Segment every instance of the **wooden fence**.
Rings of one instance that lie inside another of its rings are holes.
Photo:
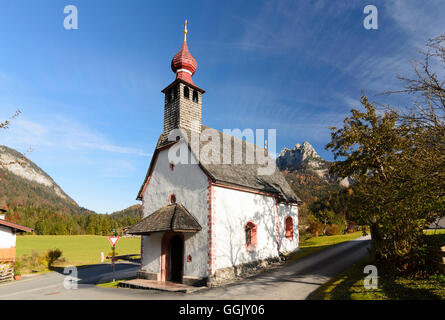
[[[3,262],[10,262],[15,261],[16,253],[16,248],[14,247],[10,247],[12,248],[0,248],[0,263]]]
[[[8,263],[0,263],[0,283],[3,282],[10,281],[13,279],[14,273],[14,269],[12,264]]]

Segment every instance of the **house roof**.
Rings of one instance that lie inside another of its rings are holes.
[[[276,166],[274,160],[268,156],[267,150],[240,139],[239,139],[203,125],[202,131],[209,129],[213,130],[215,134],[219,135],[220,141],[220,164],[206,164],[201,161],[199,164],[202,169],[209,177],[213,182],[224,185],[242,187],[272,194],[277,196],[283,201],[291,203],[300,203],[302,202],[295,194],[285,179],[283,175]],[[258,169],[266,166],[256,163],[250,164],[246,159],[246,155],[251,152],[259,153],[261,152],[268,157],[273,166],[273,173],[270,175],[258,175]],[[148,171],[145,179],[139,191],[137,199],[141,201],[144,187],[151,173],[155,158],[160,150],[168,148],[179,141],[169,141],[167,136],[164,132],[160,137]],[[230,164],[223,164],[223,151],[224,145],[223,141],[230,141],[231,145],[231,159]],[[191,136],[190,130],[185,129],[181,129],[186,135],[189,141]],[[200,151],[207,142],[202,138],[199,143]],[[235,142],[241,144],[241,157],[239,150],[235,150]],[[241,158],[241,163],[235,164],[235,154]],[[198,152],[193,152],[190,142],[188,142],[190,150],[195,154]]]
[[[6,220],[0,219],[0,225],[8,227],[15,230],[19,232],[32,232],[33,230],[33,229],[28,227],[11,222]]]
[[[178,203],[179,204],[172,204],[161,208],[151,214],[136,224],[130,227],[127,233],[136,235],[147,234],[155,232],[171,231],[184,232],[196,232],[201,230],[202,228],[198,222],[188,211],[182,204]]]
[[[433,229],[445,229],[445,216],[440,218],[439,218],[434,222],[430,224],[428,228]]]

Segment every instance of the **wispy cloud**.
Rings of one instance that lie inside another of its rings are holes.
[[[113,145],[107,144],[103,144],[84,142],[80,142],[78,145],[81,147],[92,148],[90,149],[105,151],[115,153],[128,154],[141,156],[146,157],[150,157],[153,155],[150,153],[146,153],[142,150],[133,148],[124,147]]]
[[[22,117],[12,123],[10,129],[2,133],[2,140],[4,144],[21,148],[26,148],[31,147],[37,150],[40,148],[50,148],[59,150],[68,149],[74,149],[80,151],[102,151],[112,153],[132,155],[146,157],[152,156],[140,149],[128,146],[123,146],[112,143],[105,135],[97,131],[75,121],[59,115],[56,115],[51,117],[47,117],[46,120],[39,122]]]

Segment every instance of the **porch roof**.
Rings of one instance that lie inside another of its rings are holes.
[[[178,203],[165,206],[159,209],[129,228],[127,232],[128,234],[141,235],[157,232],[169,231],[180,232],[199,232],[202,228],[198,222],[182,204]]]

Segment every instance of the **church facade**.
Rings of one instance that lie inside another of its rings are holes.
[[[197,64],[187,47],[186,30],[181,50],[174,56],[171,67],[176,76],[175,80],[161,92],[165,93],[164,112],[164,129],[159,139],[143,184],[140,189],[137,199],[142,201],[142,220],[127,231],[131,234],[141,235],[141,269],[137,276],[141,278],[162,281],[174,281],[189,284],[201,283],[233,273],[240,267],[279,258],[280,254],[298,249],[298,206],[301,202],[292,190],[281,173],[275,166],[272,174],[258,175],[259,164],[247,162],[249,151],[260,152],[268,157],[266,150],[250,143],[202,125],[201,118],[204,91],[193,83],[192,77],[197,68]],[[222,160],[223,149],[219,150],[211,161],[203,161],[200,157],[199,148],[205,148],[204,142],[208,140],[209,130],[216,137],[229,142],[232,162]],[[182,163],[171,158],[179,151],[187,154],[187,161]],[[197,143],[193,143],[193,136],[198,137]],[[241,162],[233,161],[238,155]]]

